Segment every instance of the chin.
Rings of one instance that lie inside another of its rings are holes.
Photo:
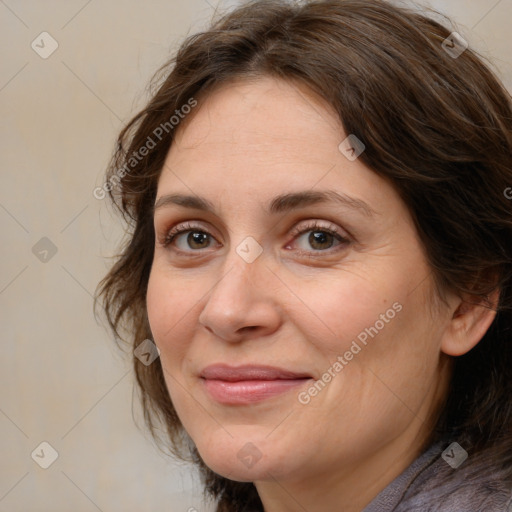
[[[228,479],[240,482],[248,482],[270,480],[276,477],[282,477],[288,473],[287,468],[283,467],[282,461],[290,462],[287,454],[283,453],[265,439],[265,435],[261,435],[258,439],[256,436],[239,436],[220,442],[215,440],[207,441],[202,445],[200,441],[196,446],[205,464],[214,472]]]

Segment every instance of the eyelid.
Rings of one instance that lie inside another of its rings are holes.
[[[291,229],[288,235],[294,238],[285,245],[287,247],[296,240],[297,237],[309,231],[326,231],[339,240],[340,244],[351,242],[351,236],[346,230],[342,230],[330,221],[313,219],[304,222],[300,222]],[[191,231],[204,232],[219,243],[210,228],[206,228],[200,223],[205,221],[192,220],[188,220],[179,223],[170,228],[163,230],[158,238],[160,243],[164,248],[172,244],[177,237]],[[315,254],[319,255],[333,253],[333,249],[317,251],[296,250],[300,254]],[[175,247],[174,251],[188,254],[195,253],[199,254],[206,251],[197,250],[183,251]]]
[[[338,245],[329,248],[325,250],[313,250],[295,249],[294,253],[300,257],[305,257],[318,260],[332,256],[346,249],[353,241],[351,235],[346,231],[331,223],[327,225],[321,223],[329,221],[310,220],[306,225],[298,226],[293,229],[291,233],[293,240],[285,246],[285,249],[290,249],[290,246],[298,240],[302,236],[308,232],[321,231],[329,233],[332,236],[338,241]]]
[[[176,237],[190,231],[194,231],[203,232],[216,239],[215,235],[212,233],[212,229],[204,227],[200,222],[204,221],[187,220],[187,221],[180,222],[170,228],[166,228],[162,230],[160,238],[160,243],[165,246],[169,245]]]
[[[311,230],[325,230],[334,234],[338,235],[341,239],[347,239],[351,237],[344,229],[343,231],[337,226],[331,222],[324,220],[325,221],[317,220],[309,220],[304,224],[300,224],[296,226],[290,231],[290,235],[295,237],[304,233]]]

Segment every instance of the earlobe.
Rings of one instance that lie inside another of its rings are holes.
[[[496,290],[489,295],[487,302],[473,296],[464,299],[460,299],[459,303],[454,312],[448,328],[443,337],[441,349],[445,354],[453,356],[459,356],[468,352],[478,344],[488,330],[495,318],[499,299],[499,290]]]

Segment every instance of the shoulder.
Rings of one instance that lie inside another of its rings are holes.
[[[447,493],[439,493],[439,495],[435,496],[428,492],[422,492],[413,497],[404,499],[393,512],[512,512],[512,490],[505,486],[484,484],[477,486],[469,484],[470,485],[461,485]]]
[[[421,455],[365,508],[363,512],[512,512],[512,465],[507,463],[509,459],[503,451],[486,450],[467,457],[461,462],[455,464],[450,450],[452,444],[440,442],[432,445]]]
[[[470,458],[456,468],[450,466],[443,457],[443,453],[438,446],[429,452],[435,455],[410,484],[397,507],[393,512],[512,512],[512,483],[510,479],[511,467],[504,471],[499,469],[499,464],[487,460],[487,464],[483,465],[482,458]]]

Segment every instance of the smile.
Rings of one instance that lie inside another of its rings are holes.
[[[213,399],[221,404],[232,405],[245,405],[262,401],[284,393],[296,387],[304,384],[311,376],[278,368],[263,366],[254,366],[232,367],[225,365],[214,365],[206,368],[202,371],[200,376],[203,381],[206,392]]]

